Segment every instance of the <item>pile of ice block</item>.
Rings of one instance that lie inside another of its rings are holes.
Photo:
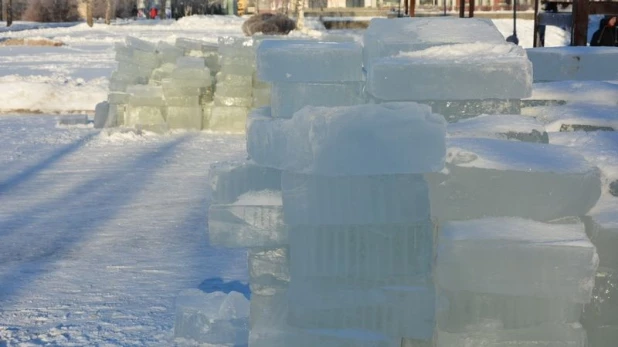
[[[521,99],[530,96],[532,85],[532,66],[522,48],[505,42],[504,38],[490,20],[474,19],[463,21],[456,18],[434,18],[373,19],[364,35],[364,62],[367,75],[367,90],[376,101],[414,101],[431,105],[434,112],[442,114],[450,121],[482,114],[519,114]]]

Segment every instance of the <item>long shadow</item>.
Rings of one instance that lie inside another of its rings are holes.
[[[87,135],[72,143],[67,145],[55,152],[44,160],[36,164],[29,167],[23,171],[9,178],[4,181],[0,182],[0,194],[5,193],[12,189],[14,189],[20,184],[28,180],[38,173],[47,168],[64,157],[76,151],[91,140],[98,133],[94,132]]]
[[[0,301],[6,300],[17,294],[21,288],[44,272],[46,264],[63,257],[86,236],[97,230],[97,227],[107,222],[122,211],[125,207],[143,188],[157,171],[156,169],[164,165],[168,155],[191,136],[185,136],[167,143],[155,151],[150,151],[136,158],[117,166],[115,170],[107,170],[65,193],[62,197],[36,205],[1,223],[0,245],[11,244],[7,237],[15,233],[24,232],[24,238],[20,245],[13,244],[13,247],[23,246],[24,250],[19,249],[0,253],[0,263],[16,262],[15,267],[0,276]],[[86,213],[76,214],[86,201],[96,207],[105,207],[104,212],[98,211],[93,214]],[[122,175],[132,171],[137,166],[140,176],[139,180],[122,179]],[[47,214],[41,219],[37,218],[37,213],[44,213],[54,210],[54,214]],[[27,230],[39,226],[36,224],[42,224],[41,230],[36,230],[36,235],[32,235],[32,230]],[[115,185],[106,185],[101,182],[115,182]],[[100,205],[102,201],[107,205]]]

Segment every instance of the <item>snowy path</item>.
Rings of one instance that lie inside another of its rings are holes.
[[[206,230],[208,200],[206,179],[210,162],[244,157],[244,137],[193,133],[182,133],[165,136],[138,136],[127,134],[103,135],[89,128],[56,128],[54,117],[33,117],[0,117],[0,136],[4,145],[0,150],[0,304],[0,347],[3,340],[21,345],[60,345],[64,346],[107,345],[137,346],[170,345],[173,322],[173,299],[181,289],[194,288],[207,278],[247,279],[244,252],[209,248],[207,243]]]

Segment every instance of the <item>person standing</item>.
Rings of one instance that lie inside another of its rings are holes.
[[[152,7],[150,11],[150,18],[152,19],[156,19],[158,15],[158,11],[156,7]]]
[[[616,16],[607,16],[600,21],[599,29],[594,33],[590,42],[590,46],[618,46],[618,37],[616,31],[616,26],[618,19]]]

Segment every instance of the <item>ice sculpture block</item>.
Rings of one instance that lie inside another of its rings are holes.
[[[173,106],[168,107],[166,117],[166,119],[170,129],[187,129],[202,130],[202,109],[197,105],[193,107]]]
[[[434,228],[430,220],[411,225],[323,226],[307,227],[290,227],[289,236],[291,263],[291,274],[305,278],[335,280],[340,283],[359,286],[376,285],[412,285],[426,280],[431,273],[433,250]]]
[[[534,72],[534,81],[557,81],[580,80],[590,81],[591,80],[612,80],[618,77],[618,70],[614,63],[618,57],[618,48],[614,47],[539,47],[526,50],[533,64],[537,67]]]
[[[287,347],[291,346],[302,347],[387,347],[400,346],[401,342],[401,338],[391,338],[375,333],[359,330],[305,329],[289,328],[284,330],[266,329],[261,329],[258,331],[252,331],[250,336],[249,343],[252,347]]]
[[[166,124],[164,112],[162,107],[152,106],[137,106],[129,105],[125,114],[124,124],[128,126],[134,126],[141,125],[145,126],[152,125],[161,125]]]
[[[209,211],[209,234],[211,244],[226,247],[250,247],[275,246],[287,244],[287,229],[283,221],[283,209],[281,203],[281,193],[277,191],[263,190],[261,191],[251,191],[239,196],[238,200],[228,205],[211,205]]]
[[[243,85],[238,86],[225,84],[220,82],[216,87],[216,95],[220,96],[229,97],[251,97],[253,88],[251,84]]]
[[[171,96],[165,98],[165,102],[167,106],[184,107],[196,107],[200,106],[200,97],[198,96]]]
[[[458,333],[450,333],[438,330],[437,335],[437,347],[466,347],[470,346],[497,347],[507,346],[512,347],[586,347],[586,333],[582,327],[578,323],[561,325],[557,324],[545,324],[523,329],[502,330],[490,328],[485,330],[481,328],[474,332]]]
[[[292,119],[275,119],[271,117],[269,109],[260,109],[253,112],[247,123],[247,149],[251,158],[261,165],[298,173],[333,176],[352,176],[432,172],[441,170],[444,164],[446,123],[443,117],[432,113],[428,106],[412,103],[388,103],[343,107],[306,107],[296,113]]]
[[[175,47],[182,50],[187,53],[191,52],[192,51],[202,51],[202,47],[205,42],[200,40],[190,39],[188,38],[178,37],[175,42]]]
[[[176,66],[180,68],[197,69],[201,69],[205,68],[205,59],[201,57],[195,57],[183,56],[176,59]]]
[[[606,326],[598,327],[591,329],[587,329],[587,332],[589,344],[588,346],[593,347],[614,347],[618,338],[618,325],[611,326]]]
[[[215,105],[218,106],[240,107],[245,108],[249,108],[253,105],[253,100],[250,93],[248,95],[239,97],[231,97],[219,95],[218,93],[215,93],[214,100]]]
[[[253,77],[249,75],[242,75],[230,73],[220,72],[216,74],[217,86],[221,84],[228,86],[232,85],[242,87],[252,85]]]
[[[196,289],[182,291],[176,299],[176,319],[174,329],[174,336],[193,340],[202,343],[229,345],[244,345],[248,343],[249,302],[243,295],[237,292],[226,294],[222,292],[206,293]]]
[[[110,104],[106,101],[102,101],[104,102],[97,103],[95,107],[94,128],[100,129],[110,125],[109,118],[108,119]]]
[[[602,326],[609,326],[611,325],[618,326],[618,269],[606,268],[599,268],[598,272],[595,279],[595,286],[593,290],[592,298],[591,302],[584,307],[581,321],[585,328],[589,331]]]
[[[592,131],[598,130],[611,131],[618,130],[618,120],[615,113],[615,105],[609,106],[598,105],[590,103],[571,103],[571,104],[555,106],[541,106],[526,108],[522,109],[522,114],[534,117],[544,124],[548,132]]]
[[[163,98],[163,92],[162,88],[158,86],[146,85],[135,85],[127,87],[127,93],[130,94],[129,101],[130,106],[165,106]]]
[[[175,65],[169,63],[165,63],[159,67],[154,69],[150,77],[149,84],[160,85],[162,80],[166,78],[170,78],[172,73],[175,68]]]
[[[250,306],[250,327],[252,332],[262,330],[286,329],[288,326],[288,296],[287,291],[283,291],[272,294],[274,295],[260,295],[252,292]]]
[[[348,286],[324,285],[314,281],[298,281],[296,276],[290,285],[289,294],[289,321],[291,325],[309,329],[359,329],[381,333],[387,336],[398,337],[405,337],[421,340],[429,340],[433,336],[434,328],[434,306],[435,298],[433,286],[424,285],[405,287],[389,287],[359,288]]]
[[[251,191],[261,191],[266,190],[277,191],[281,189],[281,171],[260,166],[250,161],[242,161],[240,162],[222,162],[211,165],[208,178],[213,204],[231,204],[237,201],[240,196]]]
[[[286,223],[290,225],[356,225],[379,224],[409,224],[430,219],[430,208],[428,186],[422,175],[390,175],[339,177],[308,175],[282,172],[282,191]]]
[[[367,72],[367,92],[380,100],[391,101],[452,100],[485,99],[518,99],[530,97],[532,89],[532,66],[523,48],[506,43],[500,44],[485,42],[481,43],[450,45],[434,47],[425,50],[405,53],[373,61]]]
[[[477,117],[461,120],[455,123],[450,123],[447,127],[447,134],[451,137],[462,137],[473,138],[477,137],[484,138],[491,138],[509,140],[517,140],[526,142],[549,143],[549,137],[542,123],[533,118],[519,115],[483,115]]]
[[[143,40],[135,37],[130,36],[126,36],[128,37],[125,37],[125,42],[126,46],[135,50],[154,53],[156,52],[156,45],[148,41]]]
[[[307,40],[264,40],[257,49],[257,62],[258,78],[263,81],[272,82],[331,82],[362,81],[362,48],[360,44],[352,42],[319,42]]]
[[[305,106],[352,106],[366,103],[363,92],[364,84],[360,82],[337,83],[300,83],[274,82],[272,86],[271,97],[271,108],[272,116],[276,118],[292,118],[293,114]]]
[[[212,108],[209,120],[209,130],[238,133],[245,132],[248,108],[234,106],[230,107],[224,106],[219,106],[215,105]]]
[[[138,50],[134,50],[132,57],[132,62],[137,65],[141,67],[146,68],[153,69],[160,66],[161,62],[158,54],[154,52],[146,52]]]
[[[478,42],[484,42],[498,44],[504,44],[504,37],[491,21],[487,19],[473,18],[462,19],[451,17],[435,17],[431,18],[399,18],[395,19],[377,18],[372,19],[369,26],[365,31],[363,37],[364,46],[363,50],[364,62],[365,67],[370,66],[372,61],[379,58],[396,55],[401,52],[406,52],[422,50],[430,47],[449,44],[470,44]],[[441,35],[435,35],[438,31]]]
[[[460,220],[482,218],[487,216],[528,218],[540,221],[548,221],[558,218],[572,216],[583,216],[595,205],[601,193],[600,172],[580,155],[569,149],[561,146],[478,138],[451,138],[447,140],[448,152],[447,172],[427,175],[430,188],[431,214],[442,220]]]
[[[161,80],[161,86],[166,99],[169,98],[179,97],[198,96],[202,94],[203,90],[195,85],[197,84],[201,85],[205,84],[201,81],[196,82],[189,80],[188,84],[183,84],[184,80],[181,80],[169,78],[165,78]]]
[[[252,294],[259,295],[274,295],[278,293],[286,292],[290,281],[289,264],[289,252],[286,246],[279,248],[250,248],[248,256],[248,261],[250,284]]]
[[[212,84],[211,75],[209,69],[205,67],[201,68],[196,68],[178,67],[172,71],[171,78],[175,80],[182,80],[178,84],[189,87],[203,88],[210,87]]]
[[[180,49],[168,43],[162,41],[157,44],[157,50],[159,54],[161,62],[164,64],[167,63],[171,63],[175,64],[177,59],[183,56],[184,52]]]
[[[549,298],[577,303],[589,303],[594,283],[594,278],[598,265],[598,258],[595,248],[586,236],[583,223],[548,224],[517,218],[487,218],[476,220],[445,223],[439,236],[436,269],[436,283],[440,288],[453,291],[467,291],[479,293]]]
[[[466,291],[458,291],[442,290],[438,293],[439,297],[436,314],[438,329],[447,332],[460,332],[473,331],[486,322],[493,322],[503,329],[518,329],[536,326],[545,323],[578,323],[583,309],[583,305],[559,299],[475,293]]]
[[[586,230],[591,240],[596,247],[600,258],[600,266],[618,269],[618,237],[618,198],[610,195],[606,195],[601,198],[597,204],[584,219],[586,226]]]

